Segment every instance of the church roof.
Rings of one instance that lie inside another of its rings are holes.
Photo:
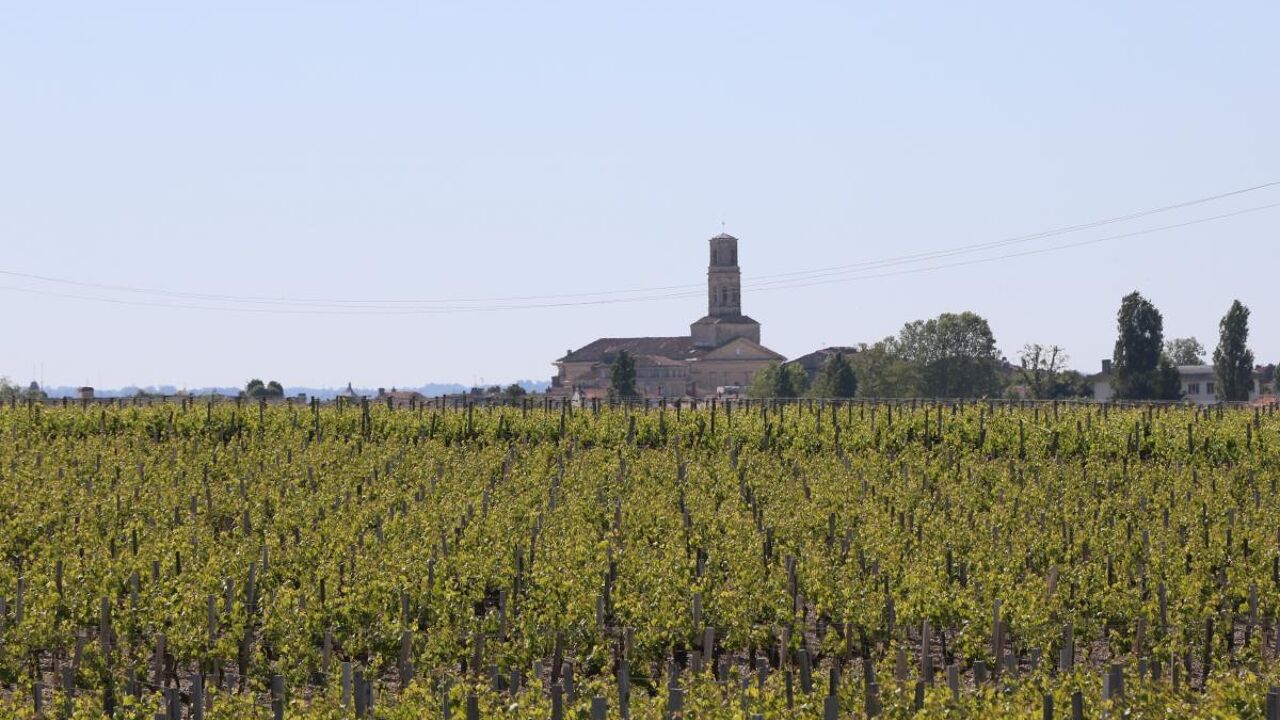
[[[733,236],[723,232],[711,238],[714,240],[718,239],[722,239],[737,240],[737,238]]]
[[[783,361],[783,356],[747,338],[734,338],[714,348],[694,346],[692,336],[671,337],[602,338],[567,354],[555,362],[597,362],[612,363],[620,350],[625,350],[635,358],[638,364],[667,365],[679,365],[687,361],[713,357],[736,343],[744,343],[758,352]]]
[[[600,338],[577,350],[569,352],[557,362],[589,362],[612,361],[619,351],[625,350],[633,356],[648,355],[677,359],[695,357],[699,351],[694,347],[692,337],[687,335],[672,337]]]
[[[756,321],[748,316],[742,315],[707,315],[695,322],[695,324],[718,324],[723,323],[746,324],[752,324],[759,325],[758,321]]]

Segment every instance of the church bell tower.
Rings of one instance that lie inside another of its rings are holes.
[[[708,317],[736,317],[741,315],[740,286],[741,273],[737,261],[737,239],[726,234],[722,234],[710,239],[710,259],[708,269]]]
[[[738,239],[730,235],[723,233],[710,239],[710,256],[708,270],[708,314],[690,326],[695,347],[706,348],[718,347],[735,338],[745,337],[756,343],[760,341],[759,323],[741,313],[741,275],[737,254]]]

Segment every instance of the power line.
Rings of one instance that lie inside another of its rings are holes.
[[[439,312],[482,311],[644,301],[700,295],[704,289],[700,283],[598,291],[493,297],[414,300],[380,299],[337,299],[203,293],[85,281],[11,270],[0,269],[0,275],[52,284],[212,303],[265,306],[259,309],[171,303],[164,306],[181,308],[273,312],[285,313],[276,307],[295,308],[290,314],[309,314],[303,310],[356,311],[341,314],[419,314]],[[743,281],[743,288],[766,289],[772,286],[800,287],[790,284],[798,280],[837,277],[853,272],[912,264],[984,251],[1087,230],[1173,211],[1279,186],[1278,180],[1141,211],[1004,239],[853,263],[756,276]],[[0,289],[88,300],[107,300],[99,297],[22,288],[0,286]],[[599,298],[591,301],[528,303],[542,300],[567,301],[581,298]],[[117,304],[153,305],[114,299]]]
[[[262,314],[383,316],[441,314],[465,312],[488,312],[629,303],[699,297],[703,291],[691,292],[657,293],[644,296],[556,302],[551,303],[423,308],[393,308],[327,309],[318,307],[284,308],[235,307],[182,303],[166,303],[103,297],[11,286],[0,286],[0,290],[5,290],[36,295],[132,306]],[[828,274],[836,277],[822,276],[775,282],[776,284],[755,288],[760,291],[793,289],[934,271],[944,269],[981,264],[1060,251],[1115,240],[1141,236],[1230,218],[1280,207],[1278,202],[1166,225],[1059,245],[955,262],[876,273],[843,271]]]
[[[809,287],[858,280],[880,278],[980,264],[1002,260],[1036,255],[1081,247],[1109,241],[1141,236],[1215,221],[1276,208],[1280,208],[1280,201],[1207,217],[1125,233],[1047,247],[988,257],[930,266],[880,273],[842,276],[834,279],[800,282],[796,284],[758,288],[759,291]]]
[[[904,255],[892,258],[839,265],[816,269],[757,276],[756,280],[768,285],[769,279],[795,276],[824,275],[837,271],[853,269],[864,269],[905,264],[1025,243],[1040,239],[1087,230],[1216,201],[1239,195],[1280,186],[1280,181],[1275,181],[1124,215],[999,240],[960,246],[955,248]]]

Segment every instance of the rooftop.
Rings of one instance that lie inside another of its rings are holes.
[[[751,317],[739,314],[740,315],[708,315],[699,319],[696,323],[703,324],[738,323],[743,324],[760,324]]]
[[[625,350],[633,356],[658,356],[675,359],[696,357],[700,352],[694,347],[692,337],[686,336],[669,337],[600,338],[579,349],[569,352],[556,362],[590,362],[611,361],[620,351]]]

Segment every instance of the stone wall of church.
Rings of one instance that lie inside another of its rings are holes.
[[[746,387],[755,373],[769,365],[771,361],[758,359],[746,360],[726,360],[701,360],[691,363],[690,378],[696,389],[696,394],[700,397],[715,394],[717,386],[737,386]]]
[[[563,393],[570,393],[575,385],[592,385],[596,382],[595,364],[591,362],[580,362],[576,363],[566,362],[561,364],[554,383],[556,388]]]
[[[706,318],[691,324],[691,335],[696,346],[706,348],[714,348],[719,347],[736,338],[746,338],[756,343],[760,343],[760,324],[753,322],[742,323],[716,322]]]

